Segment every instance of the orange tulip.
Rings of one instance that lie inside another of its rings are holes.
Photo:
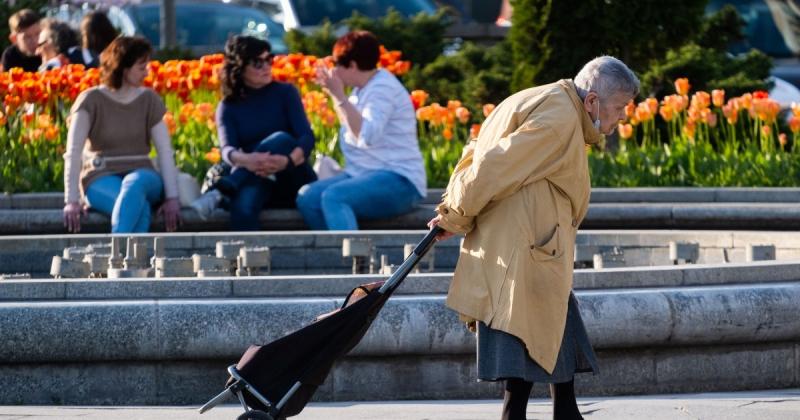
[[[702,91],[697,91],[692,97],[690,106],[695,107],[701,110],[709,107],[711,103],[711,99],[710,95],[706,92]]]
[[[447,109],[452,112],[453,112],[458,108],[462,106],[461,102],[457,100],[448,100]]]
[[[166,112],[163,118],[163,120],[165,123],[168,129],[168,131],[170,135],[174,135],[177,129],[176,123],[173,116],[171,112]]]
[[[716,107],[720,107],[724,104],[725,100],[725,91],[720,89],[714,89],[716,90],[712,90],[712,102]]]
[[[625,107],[625,113],[627,118],[631,118],[634,114],[634,113],[636,106],[633,100],[631,100]]]
[[[452,130],[448,127],[442,131],[442,133],[443,137],[448,141],[452,139],[453,135],[453,134]]]
[[[771,126],[767,125],[765,125],[761,127],[761,130],[762,136],[767,137],[771,136],[772,132]]]
[[[796,135],[800,130],[800,117],[796,116],[793,115],[789,120],[789,126],[791,131]]]
[[[663,104],[659,110],[659,113],[664,121],[668,122],[670,121],[674,118],[675,114],[674,109],[673,111],[672,105],[668,104]]]
[[[737,98],[737,102],[740,109],[743,109],[750,110],[752,106],[752,102],[753,98],[752,94],[748,93],[747,93]]]
[[[426,104],[425,103],[429,96],[429,94],[423,90],[415,90],[411,92],[411,97],[412,103],[414,106],[415,111]]]
[[[633,126],[630,124],[619,124],[618,127],[618,131],[620,138],[626,140],[632,137],[633,133]]]
[[[471,128],[470,129],[470,138],[474,139],[478,137],[480,132],[481,126],[481,124],[472,124]]]
[[[636,107],[635,114],[635,118],[643,123],[652,119],[654,115],[652,114],[650,106],[646,102],[642,102]]]
[[[455,111],[456,118],[458,118],[459,122],[463,124],[466,124],[469,120],[471,115],[470,111],[466,108],[462,106],[463,107],[458,107]]]
[[[214,147],[210,151],[205,154],[205,159],[209,162],[213,164],[216,164],[220,162],[221,158],[220,152],[218,148]]]
[[[675,81],[674,83],[677,94],[682,96],[687,95],[691,86],[687,78],[680,78],[676,80]]]
[[[653,115],[657,114],[659,104],[657,99],[650,97],[652,98],[648,98],[644,101],[649,108],[651,114]]]
[[[690,139],[694,139],[696,131],[696,125],[694,121],[690,120],[688,121],[687,121],[683,128],[683,132],[686,137]]]
[[[800,104],[798,104],[794,102],[792,102],[791,106],[792,114],[797,117],[800,117]]]
[[[732,100],[722,107],[723,116],[724,115],[730,125],[735,125],[738,119],[738,115],[737,102]]]
[[[786,134],[784,133],[780,133],[778,137],[779,143],[782,146],[780,147],[785,147],[788,143],[788,138]]]
[[[44,130],[44,136],[46,140],[53,141],[58,139],[58,136],[60,131],[58,127],[54,126],[50,126],[45,129]]]
[[[485,104],[483,107],[483,113],[485,117],[487,117],[492,113],[495,108],[495,105],[493,104]]]

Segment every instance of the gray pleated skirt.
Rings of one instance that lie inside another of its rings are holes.
[[[560,383],[572,381],[575,373],[588,372],[599,373],[596,356],[589,341],[575,297],[570,293],[566,323],[561,346],[553,373],[549,374],[529,356],[524,343],[518,338],[508,333],[493,329],[481,322],[478,323],[477,340],[478,381],[496,381],[511,378],[520,378],[528,382],[549,383]]]

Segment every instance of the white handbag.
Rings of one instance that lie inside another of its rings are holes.
[[[342,172],[342,169],[338,162],[329,156],[319,153],[315,154],[315,161],[313,168],[316,173],[319,180],[330,178],[337,175]]]

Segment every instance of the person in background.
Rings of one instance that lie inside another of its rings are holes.
[[[21,68],[25,71],[30,72],[37,72],[43,60],[36,54],[37,44],[39,40],[40,26],[40,16],[32,10],[28,9],[22,9],[12,15],[9,19],[10,38],[11,45],[3,51],[0,61],[2,64],[2,71],[8,71],[14,68]]]
[[[71,62],[67,57],[67,51],[77,45],[77,37],[74,30],[67,23],[52,19],[43,19],[41,22],[41,31],[39,36],[39,40],[36,52],[42,59],[42,64],[38,71],[45,71],[60,67]]]
[[[176,167],[169,135],[163,119],[166,109],[161,97],[152,90],[141,86],[148,73],[148,66],[152,47],[143,37],[119,37],[112,42],[101,55],[101,84],[81,93],[72,107],[65,154],[64,183],[65,198],[64,223],[70,232],[80,232],[80,216],[86,213],[86,208],[81,206],[81,195],[90,208],[111,216],[112,233],[148,232],[150,226],[151,206],[163,201],[159,211],[164,217],[167,231],[175,231],[180,220]],[[156,172],[149,157],[152,142],[157,152],[161,174]]]
[[[85,15],[82,20],[80,25],[81,45],[70,48],[68,52],[68,57],[71,64],[82,64],[88,68],[98,67],[99,63],[99,54],[119,35],[105,13],[98,11],[94,11]]]
[[[478,136],[466,146],[437,209],[438,216],[429,222],[429,227],[438,226],[444,230],[437,239],[445,239],[456,233],[465,233],[446,303],[477,332],[477,376],[480,381],[505,381],[505,395],[501,418],[505,420],[524,420],[533,382],[549,383],[553,400],[553,420],[581,420],[574,389],[574,374],[581,372],[597,372],[597,362],[573,292],[573,254],[578,227],[587,212],[591,190],[586,146],[598,143],[603,135],[612,133],[625,116],[624,107],[639,94],[639,79],[622,61],[605,55],[588,62],[572,81],[568,79],[520,91],[499,104],[485,121]]]
[[[426,175],[417,137],[417,121],[409,93],[396,77],[386,70],[377,68],[380,44],[372,33],[365,31],[354,31],[339,38],[333,48],[335,67],[331,69],[320,67],[317,75],[319,83],[331,97],[340,122],[339,143],[346,161],[344,173],[305,186],[299,193],[297,205],[307,224],[312,230],[358,230],[357,218],[368,219],[390,218],[411,211],[426,194]],[[346,85],[354,88],[349,96],[345,92]]]
[[[220,78],[224,99],[219,103],[216,114],[221,155],[224,161],[233,167],[231,174],[218,180],[214,188],[191,204],[202,218],[207,217],[219,202],[224,194],[231,198],[230,213],[230,228],[237,231],[260,230],[259,213],[265,207],[293,207],[299,187],[316,180],[316,175],[307,161],[315,142],[298,90],[291,84],[274,81],[272,77],[272,60],[271,45],[266,41],[248,36],[234,36],[226,43],[224,64]]]

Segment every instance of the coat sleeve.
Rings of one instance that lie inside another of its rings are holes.
[[[455,233],[467,233],[473,229],[475,217],[491,202],[498,201],[510,196],[521,189],[525,185],[541,180],[557,171],[563,163],[563,150],[567,140],[558,137],[552,127],[533,120],[527,120],[514,131],[500,139],[480,138],[473,148],[467,148],[452,175],[441,204],[437,208],[437,212],[443,217],[439,225],[446,230]]]

